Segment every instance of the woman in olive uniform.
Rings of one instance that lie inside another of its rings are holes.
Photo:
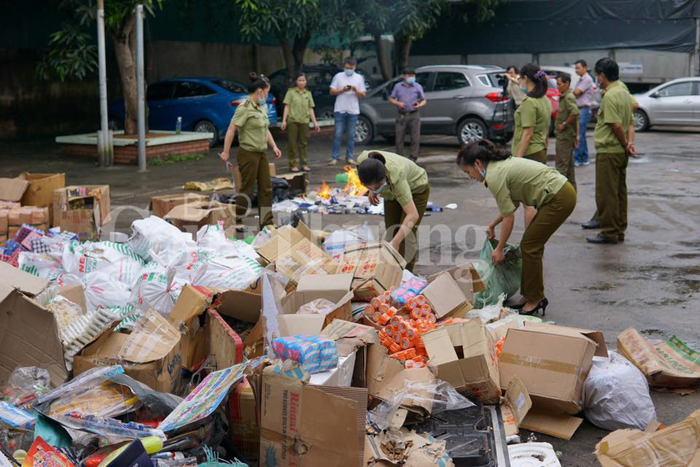
[[[316,120],[314,109],[315,105],[312,94],[307,88],[306,90],[307,82],[306,74],[298,73],[295,79],[296,86],[288,90],[284,100],[284,110],[281,128],[283,131],[288,130],[288,138],[289,160],[290,171],[295,173],[301,171],[296,161],[298,152],[301,165],[304,172],[310,172],[310,167],[308,166],[307,153],[309,122],[312,121],[316,132],[320,132],[320,128]]]
[[[520,84],[527,94],[515,113],[515,129],[511,149],[511,153],[515,156],[533,160],[547,165],[547,149],[552,110],[552,106],[546,95],[548,87],[546,74],[534,62],[524,66],[520,72]],[[535,214],[535,208],[525,207],[525,228],[527,228]]]
[[[237,130],[239,134],[239,148],[237,152],[237,160],[241,178],[241,187],[237,187],[239,193],[236,201],[237,215],[241,219],[248,213],[253,194],[254,187],[257,182],[258,190],[258,206],[260,227],[273,224],[272,203],[272,189],[267,150],[270,145],[277,159],[281,158],[281,153],[268,129],[269,125],[266,103],[270,87],[269,81],[262,75],[251,73],[248,89],[249,95],[245,102],[237,107],[225,137],[223,152],[220,156],[223,161],[228,162],[230,149]]]
[[[545,244],[555,231],[559,228],[574,210],[577,198],[575,190],[565,177],[554,168],[523,158],[512,157],[506,150],[498,149],[491,141],[481,140],[462,147],[457,155],[457,163],[471,178],[484,183],[492,193],[498,205],[499,214],[490,224],[487,232],[490,238],[495,238],[495,228],[502,223],[498,246],[493,253],[493,264],[498,264],[504,261],[504,248],[513,230],[515,212],[521,203],[536,209],[536,214],[524,232],[521,242],[522,260],[521,293],[523,300],[515,308],[522,314],[535,314],[541,310],[543,316],[549,301],[545,298],[542,260]]]
[[[369,196],[371,204],[375,205],[379,204],[379,195],[384,199],[385,222],[387,231],[387,239],[398,252],[408,260],[407,269],[412,271],[418,256],[417,228],[421,222],[429,200],[430,188],[426,171],[411,160],[394,153],[382,151],[364,152],[358,157],[358,175],[363,185],[369,189]]]

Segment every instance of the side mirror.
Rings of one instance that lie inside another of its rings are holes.
[[[654,98],[659,98],[659,93],[657,92],[651,93],[649,97]]]

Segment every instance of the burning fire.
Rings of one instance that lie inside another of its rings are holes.
[[[368,189],[364,186],[362,184],[358,176],[356,171],[353,167],[349,166],[345,166],[344,170],[347,174],[348,178],[348,182],[343,191],[346,195],[351,196],[362,196],[367,193]]]
[[[331,195],[331,190],[329,186],[327,185],[325,181],[322,182],[322,187],[316,189],[316,192],[319,197],[324,199],[326,200],[330,199]]]

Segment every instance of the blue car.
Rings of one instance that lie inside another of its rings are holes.
[[[147,89],[147,98],[149,129],[175,131],[178,117],[182,117],[182,131],[212,132],[214,136],[210,141],[210,146],[215,145],[224,137],[237,106],[243,103],[247,97],[247,85],[237,81],[219,78],[174,78],[150,84]],[[125,113],[123,99],[112,104],[109,109],[110,125],[112,129],[122,129]],[[277,113],[274,96],[270,93],[266,103],[271,126],[277,122]]]

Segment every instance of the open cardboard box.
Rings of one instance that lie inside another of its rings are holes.
[[[73,197],[69,195],[77,189],[85,189],[88,191],[98,191],[96,197],[99,201],[99,215],[100,226],[110,221],[111,206],[110,201],[110,190],[109,185],[80,185],[78,186],[69,186],[57,189],[53,191],[53,199],[52,206],[54,223],[60,221],[60,212],[66,210],[68,206],[68,201]]]
[[[340,357],[355,355],[355,361],[351,385],[355,387],[367,387],[367,378],[368,354],[370,346],[379,345],[379,341],[378,334],[374,328],[349,321],[340,319],[336,319],[321,331],[321,335],[336,342]]]
[[[5,262],[0,262],[0,381],[6,381],[12,371],[17,367],[34,366],[46,369],[50,375],[52,385],[58,386],[66,381],[68,372],[65,366],[64,354],[53,315],[33,299],[48,286],[48,282],[15,268]]]
[[[432,308],[436,316],[439,320],[448,316],[459,317],[464,317],[473,307],[467,294],[465,294],[459,283],[447,272],[443,272],[433,277],[429,285],[424,288],[421,293],[426,299]],[[473,293],[471,295],[473,299]]]
[[[498,366],[493,341],[490,334],[479,319],[471,319],[464,322],[442,326],[435,330],[421,336],[430,359],[430,365],[437,367],[437,378],[449,382],[458,392],[480,399],[483,404],[498,404],[501,396],[501,390]]]
[[[392,288],[400,285],[406,262],[400,254],[387,242],[357,245],[347,249],[337,270],[338,274],[352,274],[354,278],[353,287],[356,300],[368,302],[373,298],[382,294]]]
[[[524,328],[509,328],[503,345],[499,363],[501,386],[505,390],[513,378],[518,377],[523,383],[533,401],[533,406],[521,426],[529,430],[564,439],[570,439],[581,424],[582,419],[571,416],[580,412],[581,389],[592,365],[593,355],[607,356],[607,349],[601,332],[563,327],[528,323]]]
[[[221,222],[226,233],[231,235],[236,223],[235,205],[222,203],[211,201],[199,201],[197,202],[189,202],[177,205],[170,210],[164,217],[164,218],[183,231],[197,232],[203,225],[214,225]]]
[[[156,196],[152,197],[149,208],[155,216],[163,218],[175,207],[183,204],[209,201],[209,196],[195,193],[178,193],[180,194],[175,194]]]

